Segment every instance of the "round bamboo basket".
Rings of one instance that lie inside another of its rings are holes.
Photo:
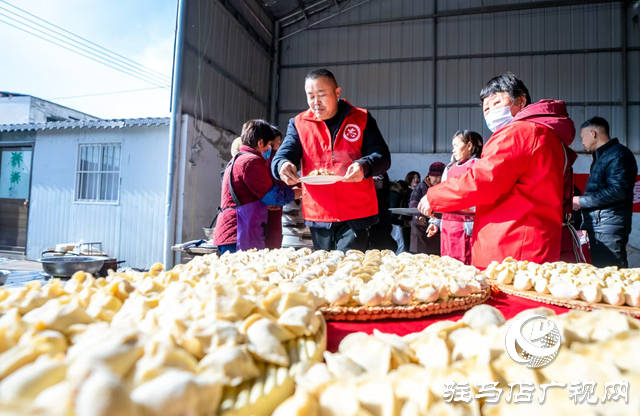
[[[539,302],[567,308],[589,311],[601,309],[607,309],[614,310],[632,316],[636,318],[640,318],[640,308],[636,308],[627,306],[615,306],[604,303],[593,303],[580,300],[574,300],[559,298],[549,294],[545,294],[532,291],[525,291],[517,289],[510,285],[500,284],[493,280],[488,280],[492,286],[505,293],[523,298],[533,300]]]
[[[477,305],[486,302],[490,297],[492,288],[488,287],[481,292],[472,294],[464,297],[453,297],[444,302],[440,300],[435,302],[417,304],[402,306],[378,306],[374,307],[360,306],[329,306],[320,308],[326,320],[335,321],[369,321],[387,319],[415,319],[431,315],[445,314],[456,311],[467,310]]]

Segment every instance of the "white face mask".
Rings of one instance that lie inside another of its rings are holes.
[[[512,121],[513,117],[510,110],[513,104],[510,106],[497,108],[492,110],[485,115],[485,119],[488,129],[494,132],[498,131]]]

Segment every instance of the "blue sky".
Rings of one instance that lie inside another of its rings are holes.
[[[84,95],[152,88],[155,86],[78,55],[0,22],[0,90],[37,96],[102,118],[123,118],[169,116],[170,89],[155,89],[119,94],[67,99],[62,98]],[[177,0],[6,0],[7,2],[141,64],[170,77],[172,70],[174,35]],[[0,2],[0,13],[14,17],[1,8],[21,13],[5,3]],[[5,16],[0,16],[0,20],[8,20]]]

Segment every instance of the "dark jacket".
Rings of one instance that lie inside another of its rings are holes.
[[[410,189],[397,182],[394,181],[390,183],[390,208],[409,208]],[[390,214],[392,225],[397,225],[403,227],[405,223],[405,219],[410,220],[412,217],[407,217],[396,214]]]
[[[638,170],[634,155],[628,148],[619,143],[618,139],[612,139],[607,143],[601,146],[593,154],[593,160],[584,195],[579,197],[579,201],[582,208],[583,218],[582,229],[598,233],[615,234],[631,233],[631,225],[634,187]]]
[[[382,175],[388,170],[391,164],[391,159],[389,149],[380,132],[375,119],[368,112],[367,125],[363,132],[362,147],[362,158],[355,161],[362,165],[365,178]],[[303,152],[303,148],[295,124],[295,119],[291,118],[289,123],[285,137],[273,160],[271,167],[273,175],[276,179],[280,179],[279,172],[283,163],[290,162],[296,165],[299,170]],[[331,134],[333,143],[343,121],[347,116],[352,107],[344,100],[339,100],[337,115],[330,121],[337,121],[330,127],[335,127]],[[348,221],[350,227],[356,230],[366,228],[378,222],[378,215],[374,216]],[[330,228],[331,223],[306,222],[309,227]]]
[[[383,175],[375,178],[376,182],[376,194],[378,205],[378,212],[379,222],[371,227],[369,233],[369,249],[390,250],[397,251],[397,244],[391,235],[392,230],[391,215],[389,210],[390,206],[390,183],[387,173]]]
[[[426,195],[428,190],[431,186],[426,183],[427,177],[416,186],[413,190],[410,197],[409,207],[413,208],[417,208],[422,198]]]

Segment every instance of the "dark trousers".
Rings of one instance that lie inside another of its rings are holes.
[[[627,268],[628,266],[626,246],[628,242],[628,234],[613,234],[595,233],[588,231],[590,251],[593,265],[600,268],[610,266],[617,266],[620,268]]]
[[[364,229],[355,231],[350,228],[347,222],[341,222],[337,223],[333,223],[330,229],[310,227],[311,235],[315,250],[323,250],[327,251],[336,250],[346,252],[349,250],[355,250],[366,251],[369,237],[368,229]]]

